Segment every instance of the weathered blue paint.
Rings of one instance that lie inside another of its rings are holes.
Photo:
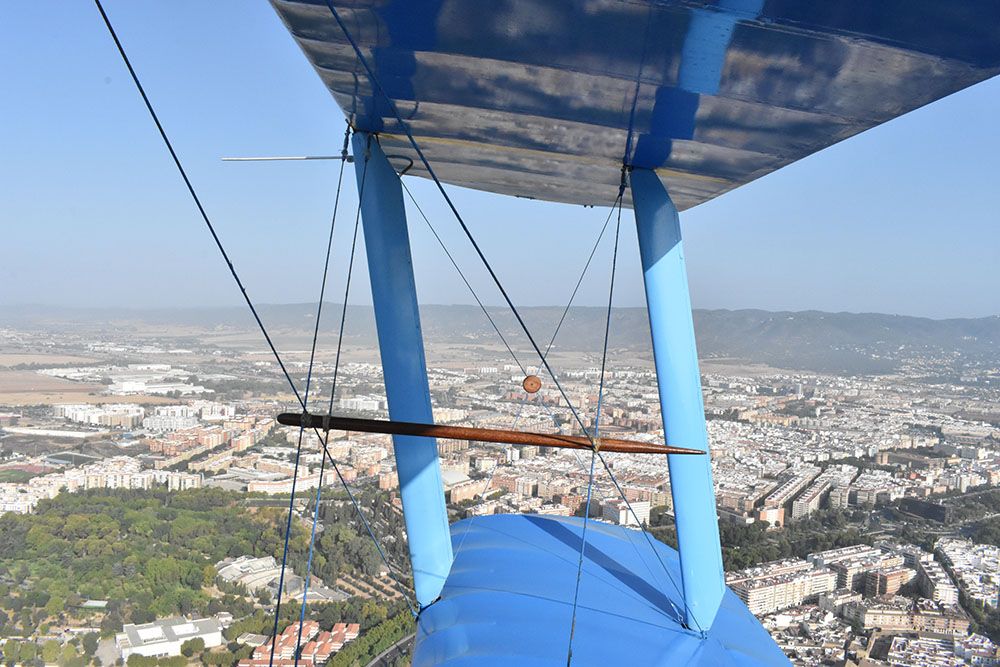
[[[709,451],[695,339],[678,212],[656,173],[636,168],[631,175],[631,183],[662,414],[667,443]],[[710,456],[668,456],[669,470],[680,558],[687,624],[694,629],[705,631],[711,627],[725,589]]]
[[[722,78],[727,52],[738,21],[755,19],[761,10],[764,0],[721,0],[710,8],[692,8],[689,22],[680,53],[676,85],[662,85],[657,88],[646,131],[640,132],[633,155],[631,144],[626,149],[626,163],[644,167],[664,165],[669,161],[675,140],[694,140],[701,95],[717,95]]]
[[[679,211],[694,206],[849,137],[1000,72],[1000,3],[995,0],[840,0],[823,2],[798,0],[632,0],[625,2],[434,0],[331,0],[386,94],[378,93],[323,0],[270,0],[329,90],[357,129],[382,133],[385,152],[415,160],[409,175],[427,176],[385,97],[389,97],[443,181],[475,189],[571,203],[611,205],[615,201],[628,137],[632,136],[628,165],[659,171]]]
[[[357,132],[352,139],[359,188],[363,188],[361,208],[375,316],[390,418],[395,420],[433,424],[423,344],[403,198],[399,179],[374,137]],[[436,443],[435,439],[396,435],[393,441],[417,601],[422,608],[438,598],[452,563],[452,550]]]

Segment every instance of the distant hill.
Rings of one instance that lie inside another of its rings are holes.
[[[879,373],[892,371],[905,362],[928,358],[953,360],[960,366],[1000,365],[1000,317],[943,320],[879,314],[829,313],[816,311],[772,312],[757,310],[695,310],[694,317],[700,355],[704,358],[727,358],[785,368],[837,373]],[[39,306],[0,306],[0,324],[18,327],[80,328],[95,329],[128,324],[169,325],[203,329],[251,329],[255,325],[245,308],[80,309]],[[452,305],[426,305],[421,308],[425,336],[431,343],[500,342],[478,306]],[[599,351],[603,335],[604,309],[595,307],[572,308],[556,342],[562,350]],[[644,308],[617,308],[613,313],[611,348],[649,356],[649,329]],[[268,327],[277,331],[311,331],[316,304],[259,305],[260,314]],[[563,310],[558,307],[529,307],[521,310],[539,345],[545,346]],[[371,307],[351,306],[348,310],[348,333],[352,339],[371,339],[375,332]],[[529,348],[508,310],[493,307],[489,311],[503,332],[518,349]],[[324,333],[336,330],[339,304],[324,304]]]

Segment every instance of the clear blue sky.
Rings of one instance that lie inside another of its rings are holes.
[[[993,79],[829,149],[682,215],[695,307],[870,311],[940,317],[1000,315],[1000,80]],[[0,23],[0,239],[0,303],[148,306],[239,304],[240,299],[126,74],[91,2],[6,3]],[[335,162],[225,164],[219,156],[334,153],[340,148],[344,126],[341,114],[266,2],[166,2],[107,0],[106,6],[166,126],[251,293],[258,303],[314,301],[338,168]],[[455,197],[518,304],[563,304],[607,211],[534,202],[455,190]],[[468,303],[471,299],[417,216],[410,217],[421,300],[430,303]],[[432,188],[424,180],[408,179],[411,187],[488,302],[500,303]],[[630,214],[624,228],[618,304],[639,305],[644,301]],[[340,299],[348,228],[356,202],[352,176],[347,182],[330,290]],[[596,306],[605,300],[610,246],[606,244],[579,302]],[[360,265],[353,302],[368,302],[366,268]]]

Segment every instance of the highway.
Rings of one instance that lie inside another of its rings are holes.
[[[381,653],[366,665],[366,667],[391,667],[393,659],[405,648],[411,645],[415,637],[415,633],[406,636],[401,639]]]

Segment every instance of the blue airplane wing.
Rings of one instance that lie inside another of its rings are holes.
[[[833,3],[784,0],[651,1],[647,0],[338,0],[334,3],[377,76],[443,181],[481,190],[538,199],[586,204],[611,204],[616,198],[622,161],[657,170],[680,210],[694,206],[849,137],[1000,72],[1000,4],[992,0],[839,0]],[[323,0],[272,0],[277,12],[356,129],[381,133],[383,148],[403,166],[415,162],[409,174],[426,175],[383,97],[377,94]]]

